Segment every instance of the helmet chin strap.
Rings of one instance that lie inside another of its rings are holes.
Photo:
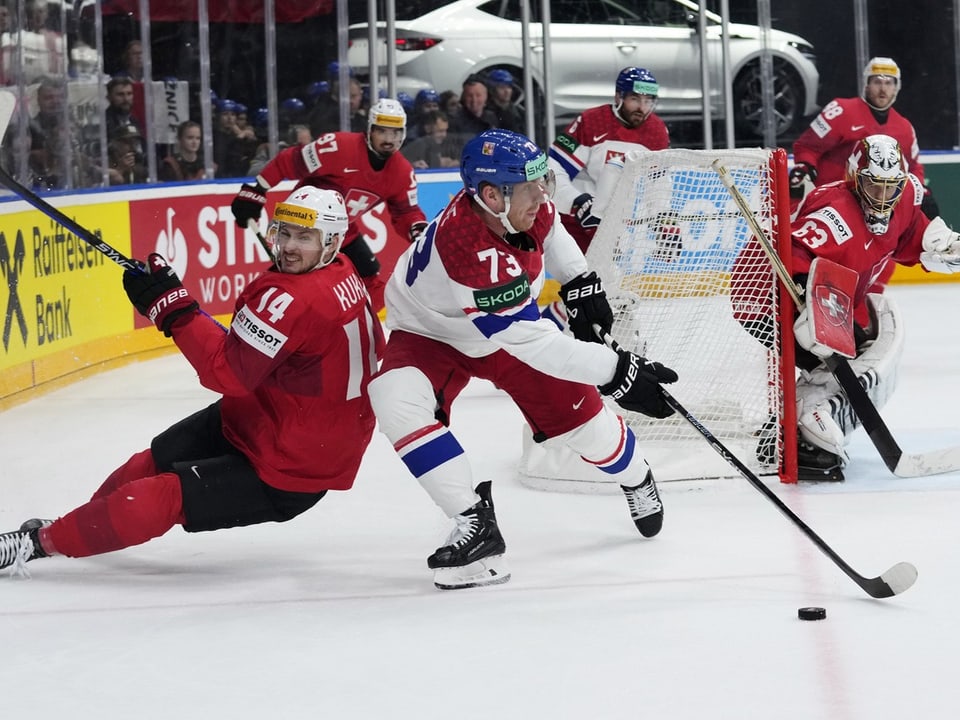
[[[479,205],[487,212],[497,218],[504,226],[509,234],[515,234],[520,231],[514,228],[508,218],[508,214],[510,209],[510,197],[505,193],[503,193],[505,206],[503,211],[499,213],[493,210],[483,201],[479,195],[474,196]]]

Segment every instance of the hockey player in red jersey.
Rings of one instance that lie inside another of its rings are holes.
[[[368,114],[368,129],[366,133],[340,132],[324,134],[311,143],[284,149],[264,167],[253,185],[244,184],[231,205],[237,224],[244,229],[250,220],[258,222],[270,188],[285,179],[298,179],[300,183],[338,191],[344,198],[350,222],[342,252],[349,257],[367,286],[376,310],[382,309],[383,281],[379,275],[380,265],[375,254],[359,231],[357,218],[382,202],[386,202],[392,222],[400,235],[413,240],[426,225],[425,215],[418,204],[416,178],[411,164],[399,151],[406,134],[406,115],[398,100],[382,99],[372,105]]]
[[[907,164],[897,140],[885,135],[873,135],[855,143],[852,154],[848,154],[846,180],[817,187],[803,200],[792,228],[793,270],[797,283],[804,287],[814,257],[826,258],[854,271],[858,277],[851,302],[855,320],[856,357],[849,362],[879,409],[895,388],[896,371],[902,347],[902,324],[893,298],[872,292],[875,281],[888,262],[911,266],[921,263],[928,271],[944,273],[960,272],[960,236],[949,229],[940,217],[930,220],[921,209],[924,192],[921,180],[907,171]],[[842,480],[840,469],[846,463],[845,438],[859,423],[829,370],[820,361],[834,350],[818,343],[809,321],[810,304],[823,295],[807,287],[808,305],[796,320],[797,364],[803,371],[797,383],[798,410],[801,438],[799,457],[801,479]]]
[[[206,388],[222,394],[222,399],[177,423],[153,439],[150,448],[135,454],[108,477],[89,501],[55,521],[27,521],[20,530],[0,535],[0,568],[51,555],[82,557],[105,553],[143,543],[179,524],[189,533],[292,519],[318,502],[328,490],[350,490],[375,424],[366,389],[383,340],[379,322],[369,307],[369,297],[352,264],[337,254],[349,225],[342,197],[334,191],[304,186],[277,205],[268,233],[276,264],[253,280],[239,296],[228,332],[203,313],[162,256],[151,254],[144,274],[124,273],[124,288],[137,310],[173,339]]]
[[[625,153],[640,146],[649,150],[661,150],[669,147],[669,135],[665,123],[654,113],[659,87],[654,76],[644,68],[628,67],[621,70],[616,80],[614,102],[588,109],[575,119],[554,141],[549,149],[549,164],[557,179],[555,202],[564,226],[576,240],[582,251],[586,251],[600,222],[601,209],[609,199],[604,192],[597,195],[604,171],[610,163],[621,162]]]
[[[863,71],[863,85],[861,97],[835,98],[825,106],[807,129],[798,137],[793,146],[794,164],[789,176],[794,196],[804,194],[796,192],[807,179],[817,186],[845,179],[850,149],[856,141],[878,134],[887,135],[897,141],[905,154],[909,171],[923,183],[924,169],[919,159],[919,147],[913,125],[893,107],[902,83],[900,68],[892,58],[875,57],[868,62]]]
[[[505,544],[496,520],[489,481],[475,485],[465,452],[449,427],[452,404],[471,378],[485,378],[510,395],[524,414],[536,441],[565,445],[620,483],[637,530],[648,538],[660,532],[664,512],[651,470],[638,450],[633,430],[600,398],[603,393],[627,409],[656,417],[670,415],[659,384],[678,379],[672,370],[625,350],[615,351],[599,343],[593,324],[608,332],[614,320],[599,278],[588,270],[584,256],[558,220],[556,209],[548,197],[552,183],[545,155],[528,137],[496,128],[482,133],[465,144],[461,159],[462,190],[400,259],[386,287],[387,325],[392,330],[380,371],[369,387],[380,427],[412,474],[455,525],[448,541],[427,559],[438,588],[449,589],[499,583],[510,579],[503,558]],[[576,337],[562,333],[553,323],[540,317],[536,301],[548,271],[561,282],[571,310],[571,327]]]

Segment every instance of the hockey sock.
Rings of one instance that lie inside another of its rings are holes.
[[[151,450],[147,449],[133,455],[122,465],[112,472],[90,499],[99,499],[113,492],[122,485],[133,480],[150,476],[157,474]]]
[[[72,557],[84,557],[113,551],[139,544],[164,534],[174,525],[184,523],[180,478],[174,473],[162,473],[124,483],[121,489],[103,497],[99,497],[77,508],[40,531],[40,539],[44,549]]]

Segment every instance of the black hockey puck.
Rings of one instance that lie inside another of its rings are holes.
[[[798,609],[798,617],[802,620],[821,620],[826,618],[826,610],[822,607],[802,607]]]

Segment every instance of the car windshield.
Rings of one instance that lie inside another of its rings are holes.
[[[553,0],[550,5],[552,23],[587,24],[682,26],[687,24],[688,9],[674,0],[593,0],[589,3],[582,0]],[[477,7],[482,11],[501,18],[519,22],[521,18],[520,0],[491,0]],[[540,22],[540,3],[532,2],[531,6],[531,22]],[[447,3],[433,3],[437,8]]]
[[[413,20],[433,11],[450,4],[454,0],[397,0],[395,4],[395,16],[396,20],[401,21]]]

